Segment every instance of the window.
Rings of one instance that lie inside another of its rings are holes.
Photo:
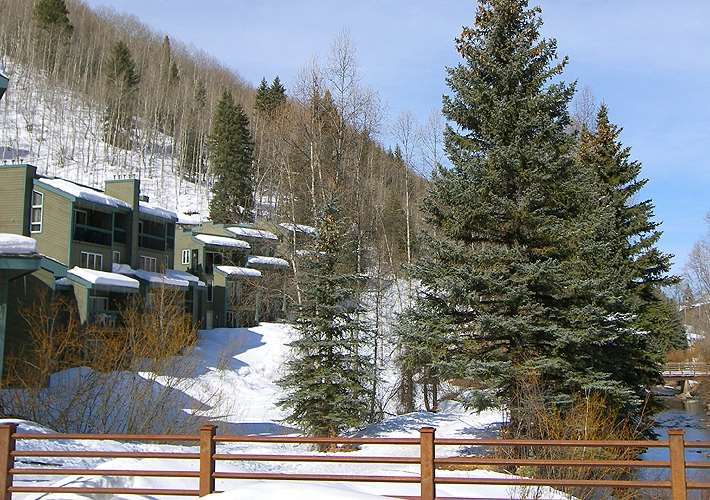
[[[102,270],[103,266],[103,255],[95,253],[81,251],[81,267],[88,269]]]
[[[140,267],[144,270],[150,272],[157,272],[157,258],[145,256],[140,256]]]
[[[113,251],[112,254],[113,263],[116,264],[120,264],[121,256],[120,251]]]
[[[184,265],[189,265],[191,262],[191,252],[188,248],[187,250],[182,250],[181,256],[182,254],[181,263]]]
[[[88,215],[86,211],[76,209],[75,211],[74,209],[75,219],[75,223],[81,225],[88,225]]]
[[[213,287],[211,283],[207,284],[207,302],[213,302]]]
[[[30,229],[31,233],[42,233],[43,207],[43,194],[34,190],[32,193],[31,208],[31,222]]]

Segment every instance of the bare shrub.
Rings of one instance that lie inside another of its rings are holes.
[[[620,418],[619,412],[600,395],[591,392],[578,395],[569,406],[562,408],[546,401],[544,388],[534,373],[518,383],[518,393],[515,399],[518,403],[516,414],[525,425],[515,428],[510,425],[504,429],[503,437],[510,438],[549,440],[632,440],[641,438],[646,429],[641,429],[639,425]],[[499,448],[495,451],[499,458],[513,459],[518,458],[545,460],[635,460],[643,450],[613,447],[519,447]],[[509,472],[528,477],[556,479],[576,479],[593,480],[628,479],[635,469],[612,467],[520,466],[512,468]],[[567,493],[577,498],[605,498],[612,495],[616,498],[638,498],[638,492],[616,491],[606,491],[584,487],[562,489]],[[538,490],[527,488],[515,493],[526,498],[535,498]]]
[[[7,387],[0,394],[4,414],[34,421],[63,432],[86,432],[167,433],[191,431],[205,418],[218,418],[225,411],[221,389],[216,385],[202,385],[199,376],[199,367],[195,358],[180,355],[196,343],[197,328],[185,312],[182,293],[160,287],[151,292],[147,304],[140,298],[131,299],[119,313],[119,326],[111,328],[80,324],[75,310],[67,299],[39,300],[24,314],[29,326],[29,345],[22,353],[9,359]]]

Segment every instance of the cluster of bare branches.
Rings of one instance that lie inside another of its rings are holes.
[[[223,391],[214,387],[201,387],[196,359],[183,355],[197,341],[197,328],[184,310],[184,303],[180,292],[160,287],[151,293],[148,302],[138,298],[129,301],[120,312],[119,327],[106,327],[80,324],[76,308],[69,299],[39,297],[23,315],[29,326],[29,338],[25,346],[8,359],[5,386],[0,394],[3,414],[35,421],[59,431],[72,432],[182,432],[192,429],[204,418],[219,418],[218,412],[225,411]]]

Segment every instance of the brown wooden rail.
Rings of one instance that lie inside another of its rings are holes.
[[[435,438],[435,428],[423,427],[418,438],[325,438],[282,436],[258,436],[216,435],[216,426],[204,425],[196,435],[60,434],[18,434],[16,424],[0,424],[0,494],[7,500],[15,493],[116,494],[202,496],[215,492],[215,479],[326,481],[388,483],[420,483],[420,496],[404,498],[436,499],[436,484],[528,486],[546,486],[554,488],[669,489],[673,500],[686,499],[689,489],[710,490],[710,482],[686,481],[686,470],[690,468],[710,469],[710,461],[685,462],[685,449],[710,449],[710,441],[685,442],[682,430],[671,430],[666,441],[567,441]],[[661,481],[556,479],[511,477],[501,478],[437,477],[436,468],[457,465],[514,465],[548,467],[604,467],[628,470],[635,468],[670,468],[670,479]],[[651,447],[669,449],[668,461],[613,460],[535,459],[509,459],[463,456],[436,457],[436,446],[478,446],[597,447],[635,449],[639,450]],[[216,472],[216,462],[225,460],[264,462],[307,462],[368,464],[420,464],[420,474],[415,476],[249,472]],[[291,455],[273,454],[217,453],[217,443],[246,443],[244,442],[337,445],[355,446],[360,444],[414,446],[420,447],[418,456],[355,456],[327,453]],[[50,467],[16,467],[15,459],[28,457],[103,458],[187,459],[199,461],[199,470],[186,471],[164,470],[117,470]],[[14,485],[15,476],[34,476],[38,475],[191,478],[197,479],[197,489],[166,489],[57,486],[30,486]],[[17,450],[17,441],[77,440],[101,440],[193,443],[199,446],[199,452],[165,452]]]

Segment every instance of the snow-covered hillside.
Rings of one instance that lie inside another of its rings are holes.
[[[172,138],[153,130],[152,137],[146,139],[143,146],[130,151],[111,146],[102,139],[102,109],[78,96],[53,84],[49,85],[41,75],[8,62],[5,71],[10,79],[10,87],[0,103],[0,161],[30,163],[37,167],[40,174],[60,177],[103,190],[105,180],[123,177],[140,178],[142,194],[149,196],[151,202],[180,213],[198,211],[205,213],[209,197],[208,185],[189,182],[176,174],[176,156]]]
[[[192,376],[198,383],[186,384],[185,398],[192,400],[209,399],[214,392],[222,391],[225,396],[213,410],[219,433],[279,434],[297,432],[282,422],[284,414],[275,404],[283,396],[276,383],[288,353],[288,342],[292,333],[291,326],[282,324],[263,324],[257,327],[238,329],[219,329],[200,332],[199,343],[184,357],[193,368]],[[453,404],[436,414],[421,412],[397,416],[359,431],[358,436],[401,437],[415,437],[422,426],[437,427],[437,436],[494,436],[501,420],[500,412],[470,413]],[[217,468],[224,471],[307,472],[391,475],[418,475],[417,465],[326,464],[222,461]],[[164,479],[66,476],[60,478],[49,476],[39,477],[17,476],[18,484],[38,484],[133,487],[148,488],[194,488],[196,480],[188,478]],[[307,493],[323,498],[368,498],[364,495],[418,495],[418,484],[384,484],[346,483],[296,488],[301,496],[288,496],[292,498],[314,498]],[[79,468],[167,470],[196,470],[197,461],[145,459],[52,458],[52,465]],[[194,447],[187,446],[87,441],[44,442],[40,441],[20,441],[18,449],[55,449],[78,450],[107,449],[122,451],[195,451]],[[241,482],[226,480],[217,482],[218,489],[236,491],[218,498],[282,498],[285,485],[268,482]],[[261,454],[299,454],[314,453],[308,446],[236,443],[220,445],[219,452]],[[512,492],[508,487],[447,485],[438,488],[441,495],[495,498],[509,498]],[[352,453],[361,456],[417,456],[417,446],[367,445]],[[487,471],[436,471],[441,476],[498,477],[503,475]],[[48,433],[49,429],[31,422],[19,421],[21,432]],[[17,467],[38,467],[34,459],[18,459]],[[452,454],[458,450],[440,446],[437,452],[443,456]],[[186,407],[185,414],[192,411]]]

